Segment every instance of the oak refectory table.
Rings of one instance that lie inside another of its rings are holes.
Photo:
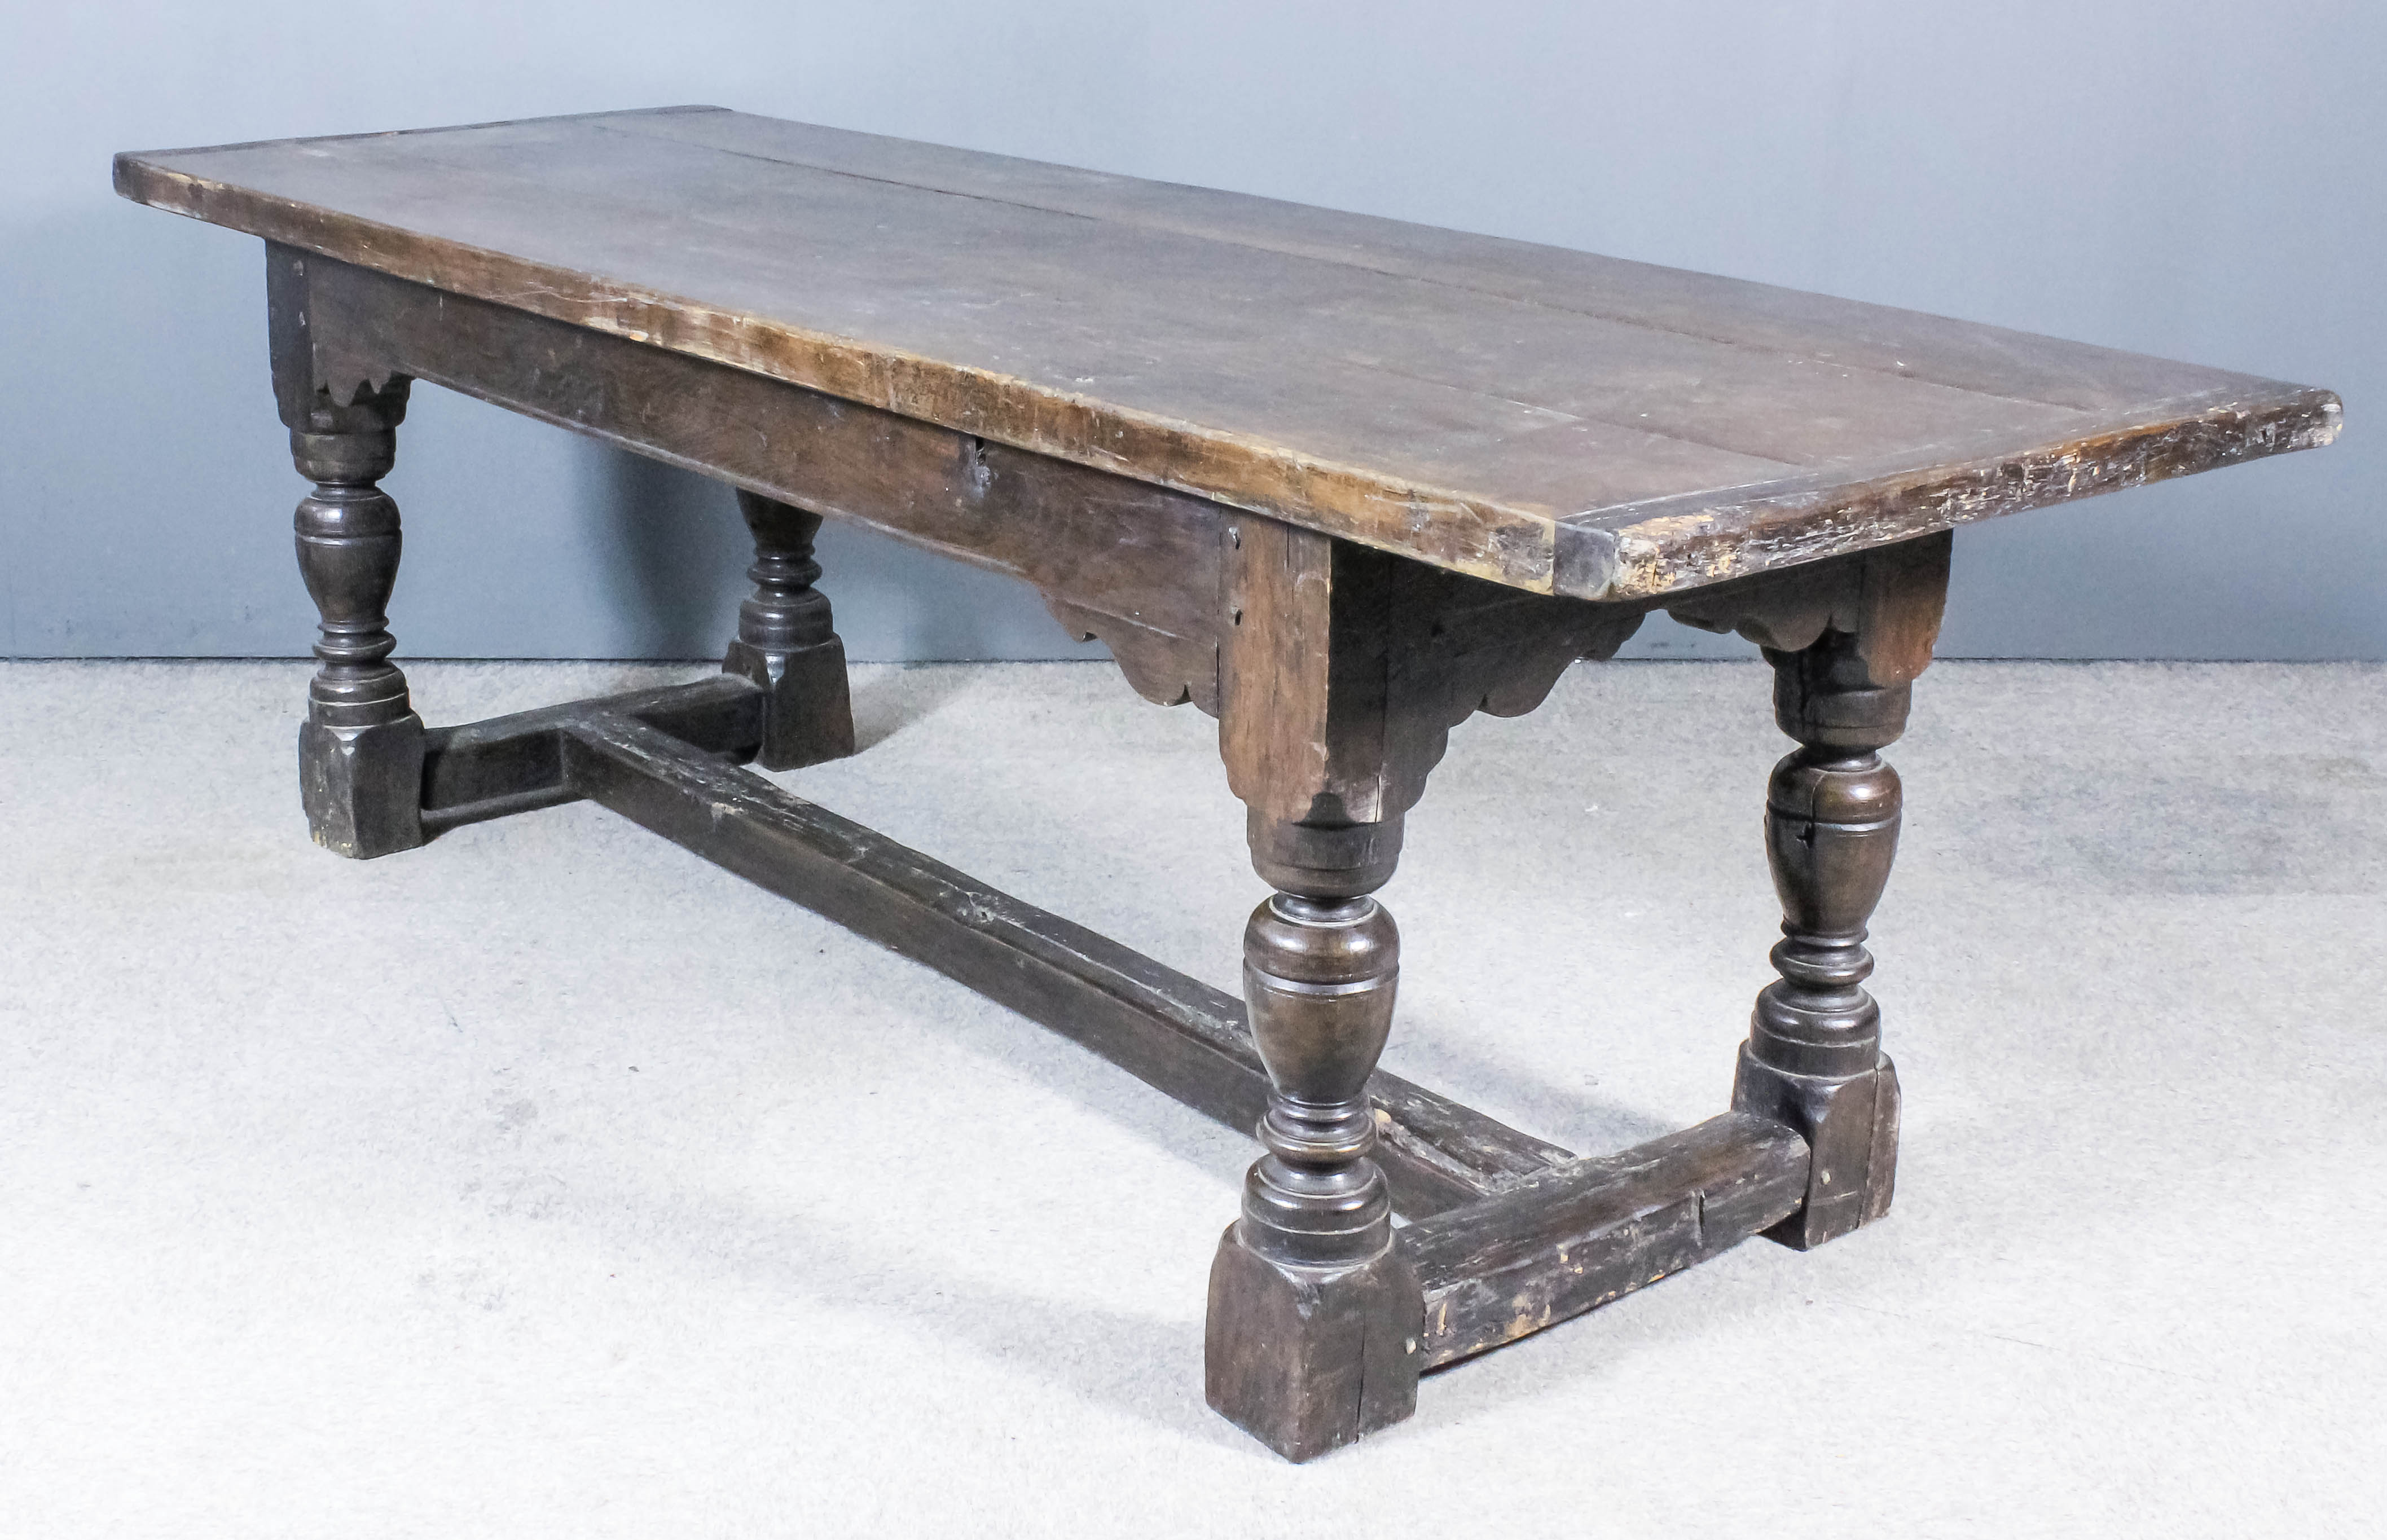
[[[1050,1026],[1265,1145],[1212,1268],[1206,1359],[1209,1404],[1282,1454],[1302,1460],[1409,1414],[1421,1373],[1538,1331],[1759,1234],[1805,1249],[1882,1217],[1890,1204],[1900,1109],[1862,945],[1898,838],[1901,783],[1877,752],[1900,735],[1939,623],[1954,525],[2329,442],[2341,416],[2330,392],[1784,289],[1259,199],[695,107],[120,156],[123,196],[264,238],[273,388],[309,493],[296,513],[298,563],[322,620],[299,758],[303,802],[317,841],[359,859],[408,850],[453,827],[587,798]],[[1377,890],[1448,732],[1474,712],[1527,713],[1574,660],[1609,658],[1652,610],[1762,645],[1789,753],[1772,775],[1763,827],[1785,918],[1722,1116],[1623,1153],[1581,1157],[1375,1068],[1393,1015],[1399,941]],[[838,817],[739,766],[793,769],[853,751],[843,654],[811,551],[823,517],[844,518],[1032,583],[1071,632],[1101,638],[1136,690],[1211,713],[1267,898],[1249,917],[1242,1002]],[[384,614],[400,557],[399,511],[379,488],[414,380],[423,379],[732,483],[758,554],[721,673],[697,682],[442,728],[416,715]]]

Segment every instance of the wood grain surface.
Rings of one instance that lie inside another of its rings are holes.
[[[129,197],[436,287],[751,371],[990,441],[1175,489],[1533,592],[1643,600],[2028,508],[2330,441],[2341,413],[2329,392],[1855,302],[1499,239],[703,108],[691,107],[119,157],[116,184]]]

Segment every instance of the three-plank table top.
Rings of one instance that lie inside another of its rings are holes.
[[[1928,315],[1492,237],[698,107],[123,156],[116,178],[127,196],[395,276],[688,353],[1013,447],[1168,486],[1532,592],[1636,600],[1930,532],[1965,522],[2329,440],[2339,418],[2330,392]]]

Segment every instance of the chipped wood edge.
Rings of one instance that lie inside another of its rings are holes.
[[[169,168],[132,152],[114,158],[115,190],[131,200],[433,286],[707,360],[1023,449],[1177,490],[1517,588],[1591,600],[1638,601],[2043,506],[2332,442],[2343,420],[2336,394],[2281,383],[2271,398],[2226,388],[2156,406],[2141,424],[2056,444],[2030,438],[1952,466],[1902,463],[1806,474],[1743,488],[1736,502],[1706,491],[1560,517],[1551,509],[1518,505],[1295,452],[1280,445],[848,337],[723,312],[699,302],[366,221]]]
[[[169,168],[129,153],[115,158],[115,189],[128,199],[395,276],[744,370],[1013,447],[1211,499],[1527,591],[1554,593],[1557,524],[1553,511],[1509,506],[1451,488],[1393,478],[1246,436],[1049,389],[1024,380],[855,339],[721,311],[694,299],[629,285],[324,209]]]
[[[1438,1369],[1534,1333],[1699,1264],[1798,1210],[1805,1196],[1811,1152],[1799,1132],[1768,1119],[1736,1111],[1611,1155],[1582,1158],[1532,1174],[1473,1205],[1417,1221],[1400,1231],[1398,1243],[1419,1277],[1425,1310],[1420,1368]]]
[[[2332,391],[2282,385],[2268,399],[2239,391],[2214,391],[2158,405],[2139,424],[2054,446],[2025,442],[1956,464],[1926,470],[1879,469],[1836,476],[1825,472],[1752,488],[1741,500],[1719,506],[1702,497],[1662,499],[1598,515],[1609,527],[1562,532],[1560,572],[1567,573],[1566,543],[1589,539],[1606,546],[1607,587],[1577,597],[1620,600],[1650,599],[1939,532],[1982,520],[2329,444],[2342,428],[2343,404]]]

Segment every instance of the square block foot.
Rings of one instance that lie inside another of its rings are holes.
[[[397,721],[365,726],[325,726],[310,721],[299,728],[300,793],[312,837],[319,845],[344,856],[362,860],[417,847],[424,843],[421,817],[424,726],[411,712]]]
[[[1900,1117],[1900,1088],[1894,1065],[1882,1054],[1872,1071],[1841,1080],[1790,1074],[1755,1061],[1746,1044],[1742,1046],[1732,1103],[1736,1110],[1765,1117],[1798,1130],[1808,1141],[1812,1152],[1806,1201],[1800,1210],[1762,1233],[1770,1239],[1800,1250],[1810,1249],[1882,1218],[1889,1209],[1893,1194]]]
[[[855,751],[846,659],[841,640],[832,640],[789,651],[764,650],[739,639],[730,642],[723,665],[724,672],[749,679],[766,691],[764,739],[754,763],[765,770],[789,770],[849,757]]]
[[[1291,1461],[1305,1461],[1410,1416],[1415,1407],[1424,1314],[1419,1282],[1396,1248],[1357,1267],[1320,1269],[1282,1266],[1246,1249],[1231,1225],[1222,1239],[1210,1277],[1206,1343],[1206,1394],[1209,1407]]]

